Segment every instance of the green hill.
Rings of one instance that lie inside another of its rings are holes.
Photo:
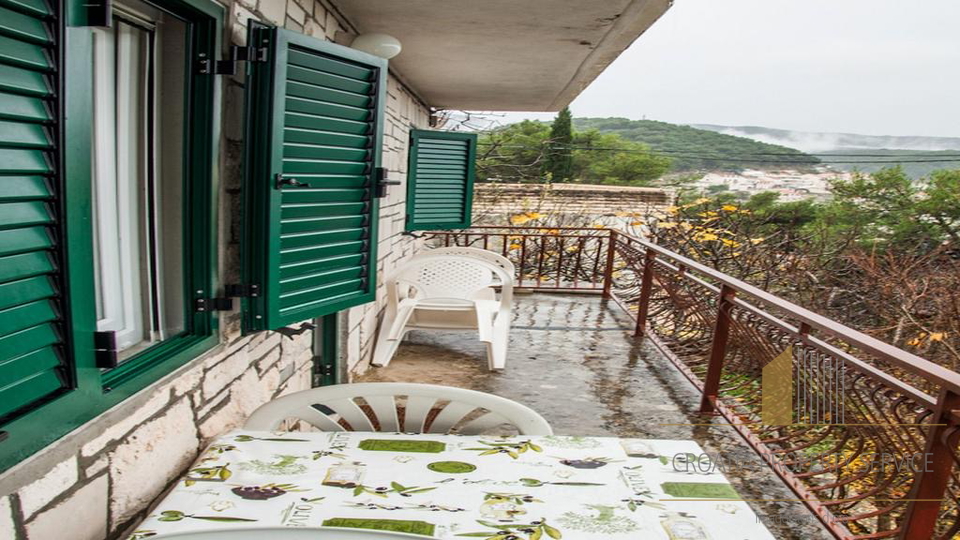
[[[596,129],[603,133],[616,133],[625,139],[642,143],[674,160],[670,171],[677,172],[700,170],[719,170],[736,171],[746,169],[801,169],[817,164],[821,161],[815,157],[785,146],[762,143],[749,139],[681,125],[649,120],[631,120],[623,118],[574,118],[574,128],[581,131]]]

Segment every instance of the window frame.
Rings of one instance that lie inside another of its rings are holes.
[[[190,308],[196,300],[215,296],[216,254],[216,201],[220,127],[218,109],[219,86],[215,75],[193,72],[186,79],[183,148],[183,237],[185,332],[161,341],[103,373],[103,387],[114,391],[117,386],[140,377],[141,373],[152,370],[155,365],[175,363],[170,370],[216,344],[216,319],[212,311],[199,312]],[[192,28],[187,34],[194,36],[185,51],[187,69],[201,53],[215,59],[220,52],[224,12],[208,0],[152,0],[148,2],[185,20]],[[206,230],[208,234],[195,234],[197,230]]]
[[[185,51],[189,73],[185,95],[184,180],[184,266],[186,321],[189,332],[156,344],[108,372],[96,366],[93,336],[97,329],[93,270],[92,175],[92,31],[85,25],[87,17],[81,0],[63,0],[53,3],[58,11],[59,63],[59,144],[55,157],[60,164],[62,193],[57,203],[62,212],[64,265],[62,282],[65,310],[61,321],[65,340],[64,353],[69,373],[67,378],[70,388],[0,426],[8,437],[0,442],[0,474],[219,344],[218,319],[212,311],[197,312],[189,308],[197,298],[213,298],[218,282],[217,236],[222,93],[219,77],[191,70],[198,57],[219,58],[222,46],[227,9],[211,0],[153,0],[149,2],[185,20],[190,27],[190,41]]]

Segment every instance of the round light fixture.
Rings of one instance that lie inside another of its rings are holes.
[[[401,43],[395,37],[381,33],[369,33],[359,35],[352,41],[351,48],[359,50],[386,59],[390,59],[398,55],[402,49]]]

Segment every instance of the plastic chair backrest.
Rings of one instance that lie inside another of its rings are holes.
[[[336,419],[342,419],[355,431],[409,432],[420,433],[447,433],[456,426],[461,434],[478,434],[488,429],[505,424],[515,425],[521,435],[552,435],[552,429],[543,417],[528,407],[516,402],[496,395],[459,388],[434,385],[406,383],[358,383],[327,386],[299,392],[278,398],[258,408],[245,423],[244,429],[259,431],[275,431],[287,418],[297,418],[323,431],[348,431]],[[397,411],[402,407],[404,413],[402,426]],[[366,407],[357,402],[361,397]],[[370,415],[376,420],[376,425],[371,420]]]
[[[411,259],[392,276],[394,280],[414,288],[419,292],[418,297],[422,299],[430,299],[434,298],[468,300],[473,299],[479,291],[496,286],[512,288],[513,278],[503,267],[484,259],[460,255],[438,254],[428,252]]]
[[[510,276],[516,276],[516,270],[514,264],[507,258],[495,252],[483,249],[463,246],[451,246],[449,247],[435,248],[420,254],[423,255],[433,255],[438,254],[470,257],[488,261],[497,265],[504,269]]]

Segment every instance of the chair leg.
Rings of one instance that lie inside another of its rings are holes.
[[[487,344],[488,367],[490,371],[499,371],[505,369],[507,353],[507,343],[508,335],[499,333],[494,335],[493,340]]]
[[[396,319],[390,320],[385,318],[381,324],[376,343],[373,358],[371,362],[372,366],[384,367],[388,365],[395,354],[399,344],[399,340],[392,340],[388,338]]]
[[[488,355],[489,369],[492,371],[505,369],[507,354],[507,348],[509,340],[510,328],[509,319],[500,313],[493,323],[491,330],[492,338],[488,345]]]
[[[391,362],[399,347],[399,341],[389,340],[384,340],[377,343],[371,365],[378,367],[386,367]]]
[[[481,342],[490,343],[494,340],[494,328],[492,322],[482,317],[478,317],[477,327],[478,337]]]

